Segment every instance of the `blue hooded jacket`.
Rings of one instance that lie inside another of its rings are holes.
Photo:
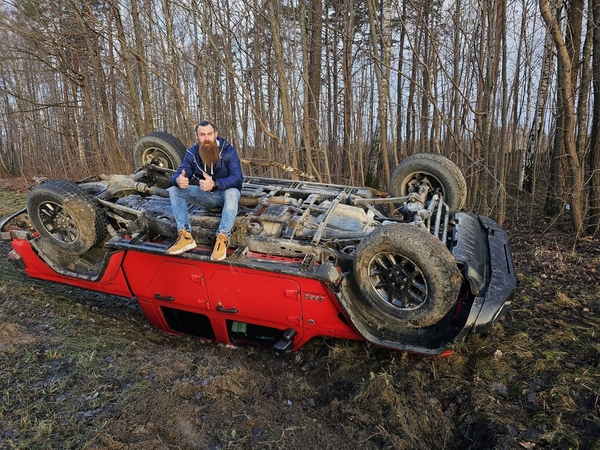
[[[172,177],[172,184],[176,186],[176,179],[185,169],[185,176],[189,179],[195,178],[200,179],[204,179],[204,173],[208,173],[212,177],[215,184],[214,190],[223,190],[231,188],[236,188],[241,190],[243,181],[243,175],[240,160],[236,149],[227,141],[218,136],[216,141],[219,147],[220,152],[218,161],[212,166],[206,166],[201,159],[199,153],[199,142],[187,149],[183,162]]]

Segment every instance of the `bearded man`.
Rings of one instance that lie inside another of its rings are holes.
[[[191,234],[187,204],[190,203],[207,209],[222,208],[222,213],[211,258],[218,261],[225,259],[230,234],[237,214],[243,180],[241,165],[236,149],[228,142],[218,136],[215,126],[210,121],[200,121],[196,127],[195,132],[197,143],[188,149],[181,165],[172,177],[173,186],[169,188],[171,204],[178,232],[177,241],[165,251],[170,255],[177,255],[195,248],[197,244]],[[190,179],[198,179],[198,185],[190,184]]]

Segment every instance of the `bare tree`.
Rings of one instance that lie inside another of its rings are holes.
[[[558,130],[561,132],[560,141],[567,157],[570,171],[570,193],[571,203],[570,207],[573,219],[574,227],[577,234],[583,233],[584,229],[583,191],[584,169],[583,162],[577,152],[575,137],[575,117],[573,79],[573,69],[572,57],[567,46],[558,21],[552,13],[547,0],[540,0],[540,10],[543,18],[551,33],[557,53],[560,81],[557,86],[559,96],[558,107],[562,121]],[[575,31],[576,22],[572,22],[571,33]],[[554,159],[559,156],[555,154]]]
[[[550,31],[548,30],[544,44],[544,51],[543,55],[534,113],[533,120],[519,173],[519,187],[530,193],[533,193],[533,182],[534,156],[539,150],[539,145],[542,134],[545,112],[554,64],[553,40]],[[556,15],[556,7],[552,1],[549,6],[552,15]]]
[[[287,150],[286,155],[289,155],[287,162],[294,167],[298,167],[298,153],[294,136],[292,110],[290,99],[290,95],[284,59],[283,47],[280,39],[281,33],[279,22],[279,18],[276,14],[275,4],[273,0],[267,0],[268,18],[272,32],[273,46],[275,54],[275,62],[278,78],[278,86],[280,93],[281,106],[287,146]]]
[[[502,91],[501,114],[500,145],[498,151],[499,166],[498,175],[498,187],[499,195],[497,220],[500,225],[504,223],[506,211],[506,184],[507,146],[508,138],[507,138],[508,105],[507,51],[506,38],[507,37],[506,24],[506,0],[500,0],[499,5],[501,26],[500,39],[503,44],[501,56],[502,74]]]
[[[390,62],[391,43],[390,14],[390,0],[382,0],[382,10],[378,19],[375,0],[367,0],[368,5],[372,51],[376,62],[374,69],[378,87],[378,139],[373,143],[369,159],[368,174],[373,180],[378,178],[379,158],[382,157],[383,176],[386,181],[390,179],[387,130],[388,130],[388,110]],[[367,183],[376,187],[378,183]]]
[[[593,114],[589,160],[589,165],[588,176],[590,187],[589,202],[590,210],[589,231],[595,236],[600,235],[600,0],[591,0],[593,28],[592,65],[593,107]]]

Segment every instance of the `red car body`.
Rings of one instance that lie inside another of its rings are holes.
[[[164,253],[177,234],[167,193],[173,169],[185,146],[166,133],[152,133],[135,148],[145,164],[132,175],[101,176],[76,183],[53,179],[31,190],[26,207],[0,222],[0,237],[12,244],[11,261],[32,277],[124,297],[135,298],[151,324],[168,333],[192,335],[232,345],[257,344],[282,352],[296,350],[316,336],[364,340],[383,347],[432,355],[443,354],[471,333],[485,332],[501,317],[515,295],[516,281],[507,235],[492,219],[463,211],[467,185],[457,166],[438,154],[417,154],[404,160],[394,171],[390,183],[396,194],[385,199],[366,188],[246,176],[227,259],[217,262],[210,259],[212,241],[220,214],[190,206],[192,233],[198,245],[194,250],[175,256]]]
[[[228,259],[220,262],[210,261],[211,247],[200,245],[192,251],[176,257],[164,255],[165,246],[149,243],[133,244],[127,239],[116,239],[106,245],[114,247],[107,255],[100,274],[93,280],[83,279],[60,269],[60,273],[53,269],[36,248],[36,233],[15,229],[8,232],[13,250],[9,256],[15,265],[32,277],[123,297],[135,298],[150,324],[170,334],[185,334],[233,345],[252,344],[288,351],[297,350],[314,337],[324,337],[363,340],[394,349],[433,355],[452,354],[451,344],[465,338],[469,333],[486,331],[498,320],[512,301],[515,290],[513,266],[505,235],[496,231],[492,236],[499,241],[490,247],[496,251],[492,285],[500,287],[478,298],[464,291],[448,321],[455,324],[449,327],[427,327],[400,341],[389,341],[352,314],[351,298],[359,296],[354,285],[341,275],[332,283],[331,270],[321,279],[293,275],[300,270],[303,258],[278,257],[249,253],[244,254],[242,264],[236,261],[235,251],[229,250]],[[256,270],[254,266],[262,266],[263,270]]]
[[[151,325],[171,334],[186,334],[234,345],[244,343],[271,346],[281,339],[285,330],[289,328],[296,332],[291,350],[296,350],[316,336],[360,340],[365,340],[349,322],[335,295],[322,281],[233,266],[227,263],[216,263],[208,261],[212,249],[202,246],[181,258],[130,250],[113,251],[102,275],[96,282],[57,273],[38,255],[22,232],[13,232],[11,259],[31,277],[76,286],[81,288],[129,298],[135,298]],[[302,259],[276,258],[278,265],[300,266]],[[242,335],[235,330],[245,326],[256,328],[253,333]],[[203,261],[188,259],[194,254],[207,260]],[[264,259],[257,254],[256,259]]]

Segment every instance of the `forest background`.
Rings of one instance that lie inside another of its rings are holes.
[[[132,170],[132,149],[137,138],[154,131],[166,131],[192,145],[194,126],[199,119],[214,120],[221,135],[237,146],[248,173],[278,177],[289,176],[281,168],[288,165],[319,181],[372,186],[385,190],[395,164],[415,152],[438,152],[454,160],[466,175],[469,188],[468,207],[504,223],[508,210],[511,218],[531,223],[540,204],[556,226],[571,229],[577,236],[600,233],[600,0],[433,0],[305,0],[277,2],[270,0],[8,0],[0,4],[0,176],[40,176],[79,179],[92,174]]]
[[[196,121],[213,119],[221,135],[238,147],[247,174],[288,177],[284,164],[324,182],[371,185],[386,191],[391,170],[404,157],[422,151],[440,152],[455,161],[467,176],[469,208],[494,217],[510,232],[519,293],[504,317],[485,336],[471,336],[450,358],[427,358],[352,341],[315,340],[281,360],[265,349],[225,347],[181,336],[170,336],[150,327],[135,302],[23,277],[5,257],[0,260],[0,447],[48,449],[282,448],[447,449],[600,449],[600,343],[600,245],[600,0],[403,0],[219,0],[0,0],[0,217],[24,207],[26,187],[36,177],[79,179],[100,173],[132,171],[134,142],[147,133],[166,130],[190,146]]]

